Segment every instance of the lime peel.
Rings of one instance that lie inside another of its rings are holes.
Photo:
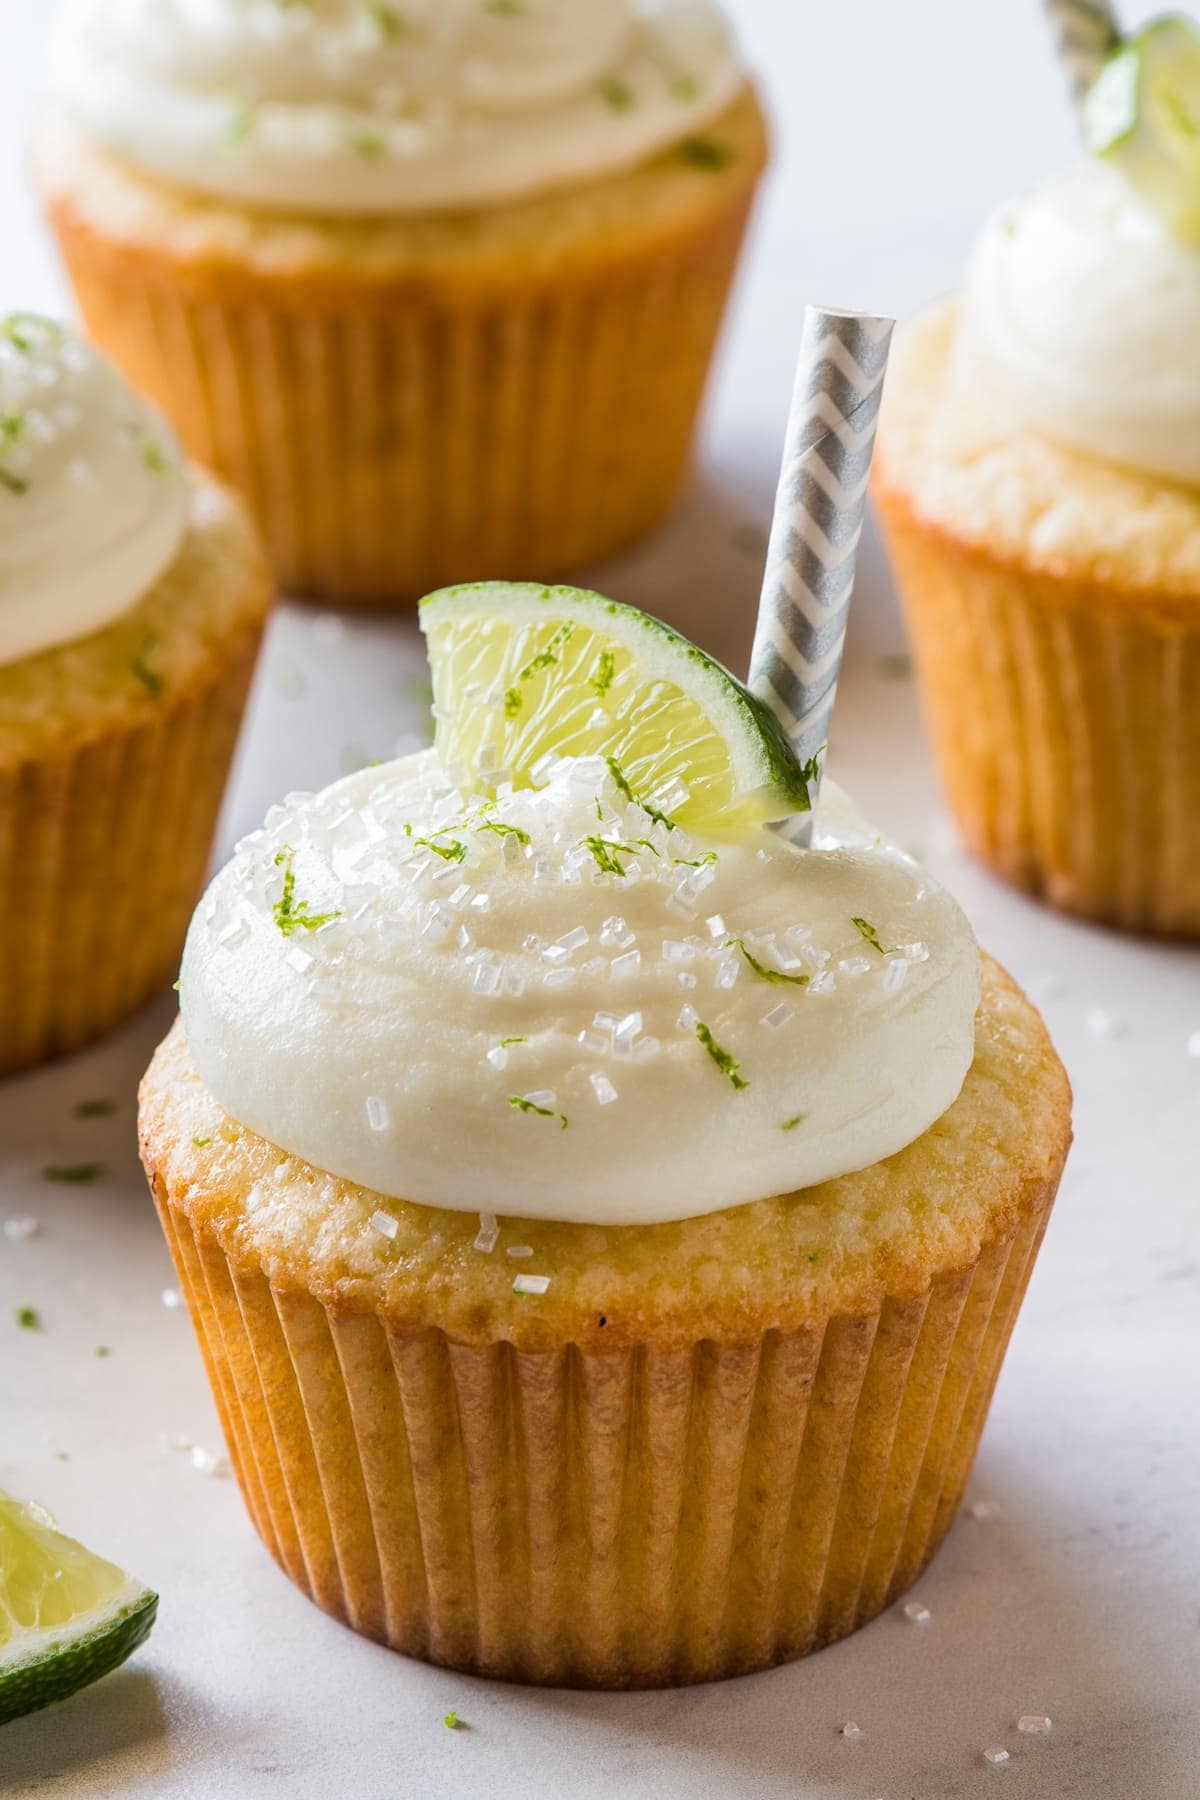
[[[1122,44],[1105,64],[1088,95],[1083,116],[1086,149],[1116,167],[1175,236],[1190,243],[1200,240],[1200,33],[1190,19],[1177,15],[1156,19]]]
[[[725,668],[659,619],[584,589],[495,582],[441,589],[421,602],[421,624],[427,638],[435,693],[436,745],[443,765],[456,779],[488,794],[501,773],[518,787],[534,786],[546,757],[596,757],[606,760],[653,819],[721,832],[782,819],[811,809],[813,766],[801,767],[774,713]]]
[[[57,1530],[43,1510],[0,1492],[0,1725],[65,1698],[119,1666],[148,1635],[157,1616],[158,1596],[152,1590]]]

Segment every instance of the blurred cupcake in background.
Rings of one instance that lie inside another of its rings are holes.
[[[265,561],[242,507],[210,478],[185,467],[169,430],[104,358],[49,319],[0,313],[0,1074],[79,1046],[113,1025],[171,978],[203,875],[270,594]]]
[[[913,638],[924,702],[945,787],[969,847],[1003,877],[1069,911],[1141,932],[1200,934],[1200,153],[1172,120],[1200,119],[1200,42],[1192,25],[1175,19],[1149,28],[1108,63],[1088,100],[1088,160],[1001,209],[983,229],[961,295],[935,304],[897,336],[880,432],[876,489]]]
[[[545,579],[618,549],[660,518],[679,485],[766,146],[765,123],[726,25],[711,0],[320,0],[290,8],[271,0],[216,0],[201,12],[179,0],[79,0],[64,13],[36,158],[40,185],[90,331],[173,419],[191,453],[239,486],[262,522],[282,582],[300,592],[365,604],[402,601],[444,581],[531,570]]]

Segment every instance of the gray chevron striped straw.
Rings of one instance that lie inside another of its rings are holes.
[[[842,654],[893,320],[869,315],[807,307],[751,658],[749,686],[778,717],[802,763],[817,758],[827,742]],[[811,811],[791,823],[787,834],[794,842],[807,842],[811,834]],[[811,785],[814,805],[819,774]]]
[[[1118,20],[1109,0],[1045,0],[1046,11],[1055,33],[1059,55],[1066,72],[1076,107],[1080,108],[1108,57],[1121,42],[1122,34]]]

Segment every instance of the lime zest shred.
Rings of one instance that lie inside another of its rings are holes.
[[[0,485],[13,495],[19,497],[23,496],[29,492],[31,484],[28,480],[17,476],[10,471],[0,466]]]
[[[515,838],[522,846],[528,846],[531,840],[529,832],[518,826],[500,820],[489,820],[469,827],[476,832],[489,832],[498,836]]]
[[[753,973],[761,979],[770,983],[807,986],[810,978],[806,973],[792,974],[772,969],[760,961],[750,950],[741,937],[731,937],[726,940],[725,947],[738,949]]]
[[[612,75],[599,82],[599,95],[613,111],[622,113],[632,110],[637,100],[633,91],[628,84],[618,76]]]
[[[445,861],[460,864],[464,862],[468,853],[466,843],[454,838],[449,845],[441,845],[432,838],[421,837],[413,839],[414,846],[421,846],[427,848],[435,855]]]
[[[64,343],[66,334],[62,326],[49,317],[30,311],[7,312],[0,320],[0,337],[25,355],[39,348],[39,339],[44,347],[58,348]]]
[[[527,1043],[528,1039],[524,1036],[510,1036],[500,1040],[500,1048],[506,1048]]]
[[[885,948],[880,941],[877,928],[865,918],[854,916],[851,921],[863,939],[882,956],[893,954],[892,950]]]
[[[114,1099],[99,1098],[81,1101],[74,1108],[76,1116],[82,1118],[98,1118],[112,1116],[120,1110],[120,1102]]]
[[[621,769],[614,755],[606,755],[605,761],[615,785],[626,800],[640,808],[653,822],[661,825],[668,831],[675,829],[675,822],[645,799],[635,793],[627,778]]]
[[[725,169],[734,161],[734,151],[728,146],[709,138],[692,137],[683,141],[678,148],[678,155],[684,163],[693,168],[714,171]]]
[[[718,853],[710,849],[698,857],[690,858],[671,858],[673,866],[681,866],[698,868],[717,864],[719,860]]]
[[[720,1072],[728,1079],[735,1090],[742,1091],[749,1087],[749,1082],[740,1073],[740,1063],[727,1051],[717,1043],[709,1026],[703,1020],[696,1023],[696,1036]]]
[[[19,1328],[26,1330],[41,1330],[42,1322],[40,1314],[35,1307],[26,1304],[15,1307],[14,1314],[15,1321]]]
[[[510,1096],[508,1104],[513,1109],[523,1113],[559,1119],[560,1123],[560,1129],[564,1130],[568,1128],[568,1120],[566,1115],[536,1103],[521,1096]]]
[[[42,1171],[42,1178],[48,1181],[66,1185],[89,1185],[101,1179],[108,1173],[107,1166],[101,1162],[84,1162],[71,1165],[46,1165]]]
[[[453,1731],[467,1729],[466,1722],[460,1719],[456,1711],[452,1709],[444,1716],[443,1723],[446,1728]]]
[[[272,909],[274,920],[283,936],[292,937],[298,929],[312,931],[342,916],[340,911],[311,914],[307,900],[295,901],[295,873],[294,868],[295,850],[285,845],[275,856],[274,865],[283,869],[283,893]]]
[[[808,1115],[804,1113],[800,1113],[781,1123],[780,1129],[785,1132],[791,1132],[803,1123]]]
[[[207,1147],[211,1145],[213,1141],[211,1135],[202,1137],[193,1136],[191,1141],[194,1147],[201,1148]]]
[[[163,692],[164,680],[159,673],[150,667],[146,659],[156,646],[157,640],[153,635],[147,635],[140,648],[130,660],[130,669],[152,697],[157,697]]]

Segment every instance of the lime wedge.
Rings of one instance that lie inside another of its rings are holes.
[[[611,758],[636,797],[666,811],[673,823],[719,830],[780,819],[809,808],[814,768],[800,766],[775,715],[719,664],[660,620],[587,590],[495,582],[447,588],[425,598],[419,611],[432,665],[438,753],[457,780],[489,793],[502,778],[519,787],[535,785],[546,760],[561,756]]]
[[[41,1508],[25,1504],[0,1491],[0,1724],[62,1699],[118,1667],[147,1636],[156,1616],[158,1596],[118,1568],[57,1531]]]
[[[1087,148],[1119,169],[1173,234],[1186,241],[1200,240],[1200,32],[1187,17],[1165,17],[1151,23],[1124,44],[1106,63],[1084,103],[1084,132]]]

